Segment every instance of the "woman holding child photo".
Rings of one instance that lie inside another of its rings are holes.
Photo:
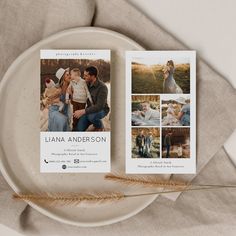
[[[48,131],[68,131],[70,130],[69,123],[70,119],[69,118],[70,111],[69,110],[69,105],[65,104],[66,92],[69,85],[71,79],[69,71],[62,68],[61,68],[57,70],[56,75],[56,76],[59,81],[59,83],[54,86],[55,90],[54,94],[51,94],[51,96],[47,98],[47,104],[49,105],[48,110]],[[58,99],[63,103],[61,107],[54,101]]]

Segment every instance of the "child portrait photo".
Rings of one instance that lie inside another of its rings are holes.
[[[132,95],[132,122],[131,120],[132,126],[159,126],[160,124],[160,96],[156,95],[153,96],[149,95]]]

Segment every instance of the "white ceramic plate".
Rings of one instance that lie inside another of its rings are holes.
[[[135,42],[127,37],[115,32],[100,28],[89,27],[87,28],[78,28],[65,31],[56,34],[44,40],[39,42],[27,50],[15,60],[6,73],[0,84],[0,109],[1,113],[0,122],[0,141],[1,145],[0,162],[0,166],[2,173],[14,191],[19,192],[82,192],[105,191],[120,191],[126,193],[148,192],[147,189],[129,187],[103,180],[105,174],[46,174],[40,173],[39,166],[39,122],[40,64],[40,49],[112,49],[111,66],[112,98],[112,171],[119,171],[124,172],[125,154],[125,50],[143,50],[143,48]],[[64,206],[58,207],[49,207],[28,203],[33,207],[42,213],[50,217],[65,223],[81,226],[99,226],[114,223],[125,219],[136,214],[150,204],[156,198],[156,194],[151,196],[133,197],[118,202],[90,205],[81,205],[77,207]]]

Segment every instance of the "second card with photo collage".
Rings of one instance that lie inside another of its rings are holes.
[[[130,51],[126,53],[126,173],[141,173],[145,174],[166,173],[195,173],[196,167],[196,55],[195,51]]]

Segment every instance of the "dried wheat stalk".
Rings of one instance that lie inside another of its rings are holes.
[[[181,181],[168,180],[164,180],[159,178],[147,176],[130,176],[123,174],[115,174],[111,173],[104,176],[105,179],[124,184],[131,185],[137,185],[145,187],[149,187],[160,188],[170,189],[178,192],[181,190],[188,189],[196,187],[209,187],[216,188],[214,187],[221,188],[219,187],[226,188],[236,187],[236,185],[230,185],[210,184],[192,184]]]
[[[13,198],[19,200],[23,200],[28,201],[39,204],[57,205],[61,206],[70,205],[78,205],[83,202],[94,203],[99,203],[112,202],[122,200],[126,198],[133,197],[137,197],[154,195],[181,192],[195,191],[204,190],[215,190],[224,188],[231,188],[236,189],[236,185],[231,185],[219,186],[215,186],[193,187],[188,186],[187,188],[180,190],[168,190],[151,192],[143,193],[126,194],[118,192],[95,193],[76,193],[72,194],[58,193],[34,193],[26,194],[17,193],[13,194]]]
[[[110,173],[110,174],[105,175],[105,179],[130,185],[140,185],[144,187],[150,187],[163,188],[179,190],[189,187],[189,184],[185,183],[186,182],[167,180],[162,180],[159,178],[152,177],[146,176],[136,177],[138,176],[131,176],[119,174],[114,174]]]
[[[119,192],[112,192],[90,193],[17,193],[13,194],[13,198],[15,199],[28,201],[39,204],[60,205],[60,206],[69,205],[78,205],[83,202],[92,203],[103,203],[107,202],[112,201],[112,202],[122,200],[129,197],[137,197],[151,195],[163,194],[179,192],[193,191],[206,190],[210,190],[222,188],[231,188],[236,189],[236,185],[215,185],[209,184],[199,185],[191,185],[184,182],[167,180],[160,180],[162,179],[147,176],[137,177],[115,174],[107,174],[104,179],[131,185],[137,185],[147,187],[161,188],[161,190],[152,192],[131,194],[126,194]]]
[[[117,192],[105,192],[103,193],[28,193],[30,194],[24,193],[17,193],[13,194],[13,198],[18,200],[22,200],[29,201],[36,203],[44,203],[52,205],[52,204],[69,205],[78,205],[83,202],[94,203],[102,203],[110,201],[115,201],[120,200],[124,198],[124,194]]]

